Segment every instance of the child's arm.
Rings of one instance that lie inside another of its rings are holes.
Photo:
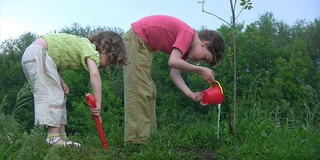
[[[101,81],[100,74],[98,68],[96,64],[92,59],[88,58],[86,58],[87,65],[89,70],[91,86],[92,86],[93,94],[94,97],[96,102],[96,108],[91,108],[90,110],[92,115],[98,116],[100,115],[101,105],[101,96],[102,92],[101,85]]]
[[[185,61],[181,59],[182,55],[182,54],[180,51],[180,50],[174,48],[170,56],[168,63],[169,66],[176,69],[183,71],[196,73],[201,75],[202,79],[208,83],[208,84],[212,84],[215,83],[214,74],[214,72],[210,69],[205,67],[193,65],[188,63]]]
[[[60,83],[62,88],[64,92],[65,97],[67,94],[68,96],[69,91],[69,87],[68,86],[63,79],[60,73],[60,72],[59,68],[58,71],[60,78]]]
[[[181,71],[173,68],[171,68],[170,75],[170,77],[176,86],[188,97],[195,101],[200,101],[202,97],[201,96],[199,92],[192,92],[189,88],[185,83],[185,82],[181,76]]]

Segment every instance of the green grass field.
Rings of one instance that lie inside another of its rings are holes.
[[[320,128],[310,124],[310,120],[302,121],[295,120],[294,117],[283,120],[276,117],[274,112],[263,111],[258,107],[239,112],[234,136],[230,132],[227,118],[222,115],[219,131],[219,140],[217,136],[217,111],[215,106],[214,109],[204,116],[195,117],[191,117],[194,122],[184,124],[178,119],[169,119],[172,123],[161,124],[160,121],[158,130],[146,145],[137,146],[135,145],[125,145],[123,142],[123,128],[119,127],[113,127],[111,132],[105,132],[109,147],[109,150],[105,150],[102,146],[98,134],[78,135],[68,135],[71,140],[83,143],[81,148],[70,147],[68,148],[58,147],[52,147],[45,143],[46,133],[44,127],[36,126],[30,133],[26,133],[21,125],[14,120],[14,116],[1,114],[0,116],[1,120],[0,154],[0,159],[28,159],[32,160],[43,159],[60,159],[67,160],[74,159],[89,160],[112,159],[116,160],[121,159],[138,159],[171,160],[183,159],[202,160],[225,159],[241,159],[246,160],[250,159],[295,160],[315,160],[320,159]],[[187,110],[184,114],[188,117]]]

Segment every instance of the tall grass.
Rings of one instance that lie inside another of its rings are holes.
[[[20,148],[21,140],[22,135],[24,131],[23,127],[15,118],[16,113],[20,111],[22,107],[23,107],[27,104],[33,102],[30,98],[31,92],[28,83],[25,83],[18,93],[15,106],[13,106],[13,108],[12,112],[6,115],[3,113],[3,109],[7,104],[8,106],[6,95],[2,100],[0,106],[0,129],[1,127],[0,134],[0,150],[2,154],[1,154],[0,158],[5,159],[14,159],[16,154],[17,149]]]
[[[180,111],[177,103],[172,103],[174,106],[166,107],[161,106],[158,111],[158,130],[146,145],[137,146],[135,145],[125,145],[123,142],[123,126],[113,125],[110,132],[105,132],[109,146],[109,150],[104,150],[99,139],[98,134],[91,134],[72,135],[68,136],[75,141],[81,142],[83,146],[79,148],[69,148],[51,147],[45,141],[46,132],[44,127],[36,126],[28,134],[24,129],[20,122],[16,121],[14,115],[19,112],[19,108],[30,101],[26,99],[29,91],[22,89],[18,95],[16,108],[12,114],[6,115],[0,112],[0,159],[24,159],[73,159],[77,160],[124,159],[168,159],[172,160],[181,159],[207,160],[212,159],[239,159],[243,160],[254,159],[271,159],[292,160],[296,159],[313,160],[320,159],[320,130],[316,122],[319,114],[319,102],[313,110],[305,108],[305,118],[297,117],[289,107],[277,106],[271,111],[265,109],[264,103],[257,100],[250,102],[244,106],[239,107],[237,123],[237,133],[235,136],[231,135],[228,125],[228,120],[222,116],[219,135],[220,139],[217,139],[217,106],[208,106],[207,113],[203,114],[194,112],[194,108],[190,107],[186,107]],[[0,109],[5,105],[7,100],[3,98]],[[287,117],[281,117],[282,112],[286,112]]]
[[[224,159],[289,159],[297,159],[314,160],[320,158],[320,134],[319,129],[314,126],[307,126],[291,114],[291,117],[287,117],[283,124],[281,120],[275,116],[275,112],[262,111],[260,107],[245,110],[244,116],[239,116],[238,133],[236,137],[232,137],[232,140],[222,146],[219,150],[219,152]]]

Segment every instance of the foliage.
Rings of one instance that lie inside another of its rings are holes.
[[[115,139],[121,131],[116,128],[112,128],[106,134],[109,146],[109,151],[104,150],[97,135],[92,133],[84,136],[78,135],[68,135],[71,139],[82,143],[82,147],[77,148],[50,147],[44,140],[46,135],[44,128],[40,126],[36,126],[31,130],[30,134],[22,133],[23,129],[20,128],[16,138],[10,141],[5,138],[0,140],[0,154],[2,159],[94,159],[98,160],[103,159],[319,159],[319,154],[320,140],[318,137],[320,130],[310,123],[305,123],[300,121],[293,115],[287,117],[286,123],[281,123],[278,114],[285,110],[281,107],[277,107],[271,112],[265,110],[264,104],[257,100],[251,101],[253,108],[242,106],[246,109],[241,110],[239,118],[240,123],[238,127],[239,132],[236,136],[232,136],[229,132],[226,120],[221,118],[220,125],[220,132],[218,132],[217,119],[217,108],[213,106],[208,106],[212,109],[206,114],[197,114],[190,108],[183,111],[175,115],[178,117],[167,117],[168,120],[166,124],[161,126],[146,145],[137,146],[135,145],[126,145],[121,141]],[[165,117],[168,115],[160,115],[160,117]],[[218,133],[221,138],[216,138]],[[286,110],[292,113],[292,109]],[[3,123],[9,123],[11,122],[1,121]]]
[[[157,118],[158,130],[147,145],[141,146],[135,146],[125,145],[123,141],[123,77],[121,69],[114,69],[107,73],[101,72],[103,90],[102,113],[103,127],[110,147],[109,151],[103,151],[93,119],[85,102],[85,94],[91,92],[89,76],[86,70],[65,70],[61,73],[70,89],[67,103],[68,115],[68,123],[67,132],[70,138],[83,144],[82,148],[58,148],[48,146],[45,142],[45,128],[38,126],[34,126],[34,118],[32,98],[22,71],[20,61],[22,54],[28,45],[38,36],[33,33],[25,33],[17,39],[8,39],[0,45],[0,84],[0,97],[2,101],[0,105],[0,159],[319,159],[320,95],[320,75],[319,40],[317,36],[320,32],[319,17],[312,22],[298,21],[295,25],[291,26],[275,19],[272,13],[265,13],[256,21],[246,26],[240,23],[236,25],[237,31],[237,79],[238,114],[237,135],[233,136],[230,131],[228,114],[232,105],[233,71],[233,53],[231,49],[232,28],[223,24],[218,30],[224,38],[228,45],[227,53],[220,66],[214,66],[215,77],[222,84],[225,94],[225,100],[222,105],[219,139],[216,138],[217,133],[217,109],[214,105],[204,107],[189,99],[178,90],[169,78],[168,55],[158,52],[154,53],[152,76],[157,87]],[[87,36],[99,30],[110,29],[123,34],[122,29],[109,27],[83,27],[77,24],[72,25],[56,32],[63,32],[81,36]],[[197,74],[183,73],[182,75],[190,88],[194,91],[202,91],[208,87]]]
[[[240,5],[245,7],[244,8],[244,9],[248,9],[249,10],[253,8],[252,3],[253,2],[249,2],[252,0],[241,0],[241,1]]]

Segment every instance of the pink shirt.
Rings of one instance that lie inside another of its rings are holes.
[[[155,52],[159,50],[168,54],[171,54],[173,48],[177,48],[182,52],[183,56],[182,58],[186,60],[186,54],[189,50],[189,48],[193,40],[195,34],[195,30],[182,21],[174,17],[162,15],[156,15],[152,16],[149,16],[141,19],[131,24],[132,28],[138,36],[144,40]]]

